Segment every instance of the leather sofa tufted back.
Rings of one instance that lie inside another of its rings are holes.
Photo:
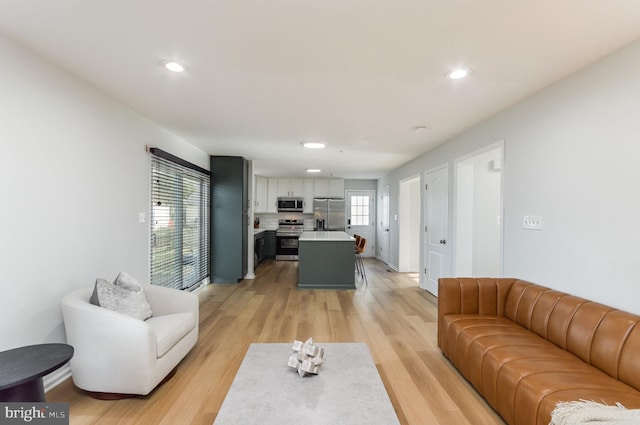
[[[439,304],[439,317],[449,314],[479,314],[505,317],[551,342],[611,376],[639,390],[640,387],[640,317],[629,313],[521,280],[505,278],[493,279],[468,279],[460,278],[457,285],[440,286],[440,290],[448,290],[448,296],[438,298],[448,300]],[[443,336],[439,329],[438,335],[440,348],[444,345]]]

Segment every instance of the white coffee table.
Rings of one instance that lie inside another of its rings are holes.
[[[315,343],[325,349],[324,361],[319,374],[300,378],[296,370],[286,366],[292,343],[257,343],[251,344],[216,418],[214,425],[245,425],[249,424],[272,425],[325,425],[330,424],[353,425],[399,425],[399,422],[366,344],[362,343]]]

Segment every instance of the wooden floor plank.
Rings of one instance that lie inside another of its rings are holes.
[[[437,348],[437,299],[418,287],[416,275],[396,273],[389,270],[385,264],[373,259],[365,259],[369,284],[359,281],[357,290],[297,290],[297,262],[267,260],[258,267],[255,279],[242,281],[238,284],[212,284],[196,292],[200,300],[200,336],[197,345],[181,363],[174,378],[147,396],[117,401],[97,401],[75,388],[69,379],[47,393],[48,402],[70,402],[70,424],[75,425],[120,425],[175,424],[212,425],[249,345],[253,342],[285,342],[312,337],[319,342],[366,342],[402,425],[447,425],[452,424],[505,425],[500,418],[456,371]]]

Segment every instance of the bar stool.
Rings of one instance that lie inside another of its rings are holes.
[[[353,236],[355,240],[354,247],[356,256],[355,259],[355,271],[360,275],[361,275],[359,267],[359,263],[357,257],[358,248],[361,242],[361,236],[357,234],[353,234]]]
[[[365,282],[365,285],[368,284],[366,273],[364,265],[362,258],[362,253],[364,253],[366,249],[366,242],[367,242],[366,238],[359,236],[356,240],[356,247],[355,251],[356,259],[356,269],[359,275],[363,277]]]

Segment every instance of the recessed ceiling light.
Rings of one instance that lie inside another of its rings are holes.
[[[448,78],[454,80],[461,79],[469,75],[471,71],[469,68],[461,68],[448,72],[446,75]]]
[[[320,173],[321,171],[321,169],[307,169],[306,172],[309,173]]]
[[[425,126],[417,126],[413,128],[414,132],[419,133],[425,132],[428,128]]]
[[[306,142],[302,144],[305,148],[312,149],[322,149],[326,147],[327,146],[323,143],[315,142]]]
[[[182,72],[186,70],[186,66],[178,62],[171,60],[165,60],[160,63],[164,66],[164,68],[172,72],[178,73]]]

